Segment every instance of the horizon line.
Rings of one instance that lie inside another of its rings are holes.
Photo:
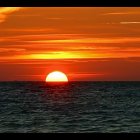
[[[92,80],[74,80],[70,81],[67,82],[140,82],[140,80],[94,80],[96,81]],[[46,81],[36,80],[32,81],[28,80],[30,81],[26,80],[21,81],[23,80],[6,80],[4,81],[0,81],[1,82],[42,82],[47,83]]]

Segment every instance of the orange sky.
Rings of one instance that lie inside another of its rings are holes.
[[[59,70],[65,72],[68,76],[70,80],[94,80],[96,81],[101,80],[105,81],[114,80],[140,80],[140,12],[140,8],[136,7],[120,7],[68,7],[34,7],[30,8],[22,7],[1,7],[0,10],[0,81],[19,80],[45,80],[45,75],[54,70]]]

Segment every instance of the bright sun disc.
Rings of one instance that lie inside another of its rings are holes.
[[[49,73],[46,78],[46,82],[68,82],[68,80],[67,76],[63,73],[58,71],[54,71],[54,72]]]

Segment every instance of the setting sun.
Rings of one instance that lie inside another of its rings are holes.
[[[46,82],[68,82],[68,80],[67,76],[63,73],[59,71],[55,71],[50,73],[49,73],[46,78]]]

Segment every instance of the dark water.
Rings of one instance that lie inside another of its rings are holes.
[[[65,84],[57,84],[49,85],[43,82],[1,82],[0,85],[0,133],[7,132],[12,132],[16,133],[20,132],[27,133],[35,133],[42,132],[40,133],[52,132],[56,133],[67,132],[79,133],[86,132],[140,132],[140,82],[72,82]]]

